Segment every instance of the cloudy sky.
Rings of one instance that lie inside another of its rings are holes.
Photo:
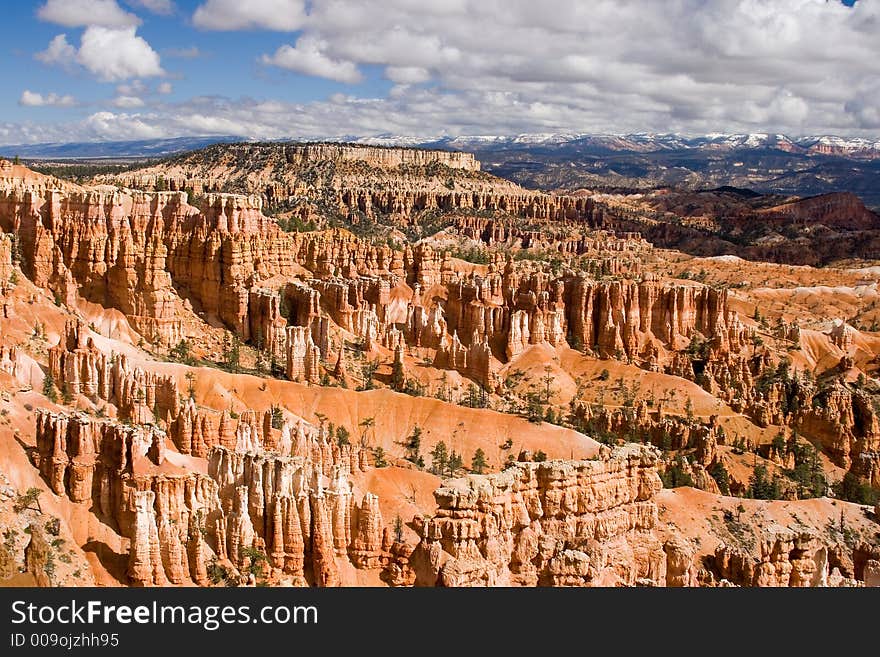
[[[880,0],[310,0],[17,0],[5,4],[0,30],[0,68],[6,92],[0,104],[0,144],[58,141],[145,139],[195,135],[237,135],[264,138],[308,138],[391,134],[423,137],[533,133],[720,132],[783,132],[789,134],[880,135]]]

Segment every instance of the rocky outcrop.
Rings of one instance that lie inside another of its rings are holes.
[[[313,439],[295,442],[288,456],[234,452],[218,447],[212,452],[209,463],[209,475],[218,484],[226,519],[226,553],[232,563],[240,566],[241,549],[257,541],[265,545],[272,567],[297,582],[311,581],[318,585],[329,586],[339,584],[336,557],[351,558],[352,563],[358,568],[380,568],[385,562],[382,539],[384,529],[376,497],[368,494],[358,503],[351,481],[351,475],[366,467],[365,456],[357,446],[341,446]]]
[[[295,583],[339,584],[336,558],[349,559],[356,568],[381,569],[387,561],[387,534],[375,494],[356,497],[351,477],[367,468],[369,452],[357,446],[338,444],[317,432],[285,425],[274,451],[265,450],[266,438],[257,435],[256,417],[244,417],[236,432],[234,448],[214,444],[208,454],[208,475],[178,469],[166,462],[163,449],[164,434],[155,429],[41,412],[38,416],[38,467],[54,491],[76,503],[89,504],[131,541],[128,575],[133,584],[150,586],[168,584],[207,583],[207,565],[213,561],[226,562],[235,573],[245,573],[255,552],[264,552],[279,577],[286,577]]]
[[[196,406],[195,401],[191,398],[183,404],[179,413],[169,424],[168,433],[177,449],[184,454],[189,454],[205,459],[213,446],[224,444],[230,446],[232,441],[226,428],[226,414],[204,411]]]
[[[96,420],[83,414],[68,416],[40,410],[36,415],[36,465],[54,493],[68,498],[75,503],[94,505],[101,515],[118,518],[124,505],[124,487],[129,480],[162,465],[165,458],[164,433],[154,427],[142,425],[125,425],[106,420]]]
[[[748,333],[728,304],[727,293],[699,285],[674,285],[652,280],[598,280],[585,273],[553,272],[546,266],[516,263],[496,254],[484,271],[463,274],[449,252],[437,250],[424,242],[398,250],[358,239],[342,230],[284,234],[273,220],[263,215],[260,198],[211,193],[191,206],[186,192],[112,192],[105,188],[51,190],[46,178],[7,180],[0,188],[0,228],[19,231],[25,271],[39,285],[53,285],[67,302],[80,297],[121,310],[144,336],[174,346],[183,338],[202,333],[202,319],[216,319],[285,365],[291,379],[318,380],[317,360],[330,360],[331,334],[336,329],[355,335],[367,352],[386,342],[392,328],[403,330],[407,345],[442,350],[437,360],[492,389],[493,371],[534,344],[576,345],[606,357],[623,357],[655,370],[668,366],[674,353],[699,335],[709,342],[714,355],[741,350]],[[495,204],[501,211],[565,221],[587,210],[590,199],[527,194],[529,210],[509,194]],[[646,245],[637,235],[616,236],[602,231],[583,234],[575,251],[616,258],[638,254]],[[100,378],[99,357],[76,356],[56,365],[76,388],[80,379]],[[479,205],[476,195],[465,203]]]
[[[73,541],[59,518],[44,512],[38,498],[21,503],[22,495],[12,484],[4,472],[0,471],[0,526],[2,530],[2,540],[0,544],[0,584],[10,586],[94,586],[94,579],[84,553]]]
[[[126,489],[125,512],[119,527],[120,534],[131,539],[128,574],[132,585],[150,586],[164,584],[208,583],[207,564],[216,560],[219,554],[217,526],[222,519],[216,483],[207,476],[197,473],[159,473],[135,477]]]
[[[84,395],[105,400],[116,405],[120,416],[140,423],[175,417],[179,412],[180,404],[177,383],[173,377],[160,375],[143,369],[130,367],[127,359],[123,354],[108,353],[98,348],[82,320],[73,319],[66,323],[65,332],[59,344],[49,349],[49,371],[57,386],[73,395]]]
[[[714,567],[721,578],[742,586],[769,587],[811,587],[828,585],[831,559],[828,546],[821,538],[811,533],[791,530],[779,530],[763,536],[752,551],[721,544],[715,552]]]
[[[642,259],[653,247],[636,232],[617,233],[609,230],[585,230],[584,223],[578,220],[573,221],[565,220],[549,223],[539,229],[533,226],[523,226],[522,222],[501,216],[491,217],[458,214],[452,218],[453,225],[460,235],[483,243],[489,246],[520,249],[531,249],[536,252],[559,253],[569,255],[589,256],[588,262],[590,273],[599,276],[636,276],[641,274]]]
[[[837,463],[876,487],[880,486],[880,420],[870,397],[862,390],[853,390],[838,381],[817,391],[808,402],[800,404],[802,409],[793,420],[793,425],[803,434],[820,442],[825,452]]]
[[[281,314],[282,297],[279,291],[262,288],[250,289],[248,303],[248,331],[252,342],[257,348],[266,352],[274,359],[280,360],[284,359],[286,346],[285,337],[285,330],[288,322]]]
[[[0,345],[0,372],[4,372],[16,379],[21,379],[23,374],[19,359],[20,351],[18,347],[5,345]]]
[[[455,370],[476,381],[486,390],[493,391],[500,387],[501,382],[497,371],[498,367],[497,362],[493,357],[488,341],[480,341],[477,335],[473,336],[468,347],[463,345],[454,332],[451,338],[446,337],[440,345],[434,362],[435,366]]]
[[[134,585],[180,584],[189,581],[205,583],[204,560],[190,559],[190,554],[198,554],[204,522],[216,516],[219,503],[216,484],[204,475],[171,466],[165,459],[163,433],[154,428],[138,425],[123,425],[108,421],[96,421],[85,416],[64,416],[41,411],[37,416],[37,466],[53,491],[75,503],[85,505],[131,540],[129,576]]]
[[[660,403],[650,408],[645,400],[634,403],[627,401],[621,408],[578,402],[572,405],[573,424],[582,432],[602,438],[615,437],[631,442],[648,442],[665,451],[696,448],[695,458],[697,462],[707,468],[717,461],[717,445],[725,442],[724,434],[714,415],[702,423],[684,416],[668,413]]]
[[[0,233],[0,290],[5,290],[8,286],[13,277],[13,244],[14,236]]]
[[[655,338],[665,349],[678,350],[686,347],[697,332],[710,341],[711,348],[717,352],[737,351],[743,348],[750,333],[729,306],[727,291],[701,286],[670,285],[651,280],[636,282],[618,281],[607,283],[598,283],[579,277],[567,284],[566,293],[570,301],[566,304],[569,332],[572,337],[603,357],[615,356],[650,361],[657,352],[647,349],[650,339]]]
[[[192,398],[183,404],[178,415],[169,422],[168,434],[177,449],[182,453],[206,459],[214,446],[220,446],[239,451],[250,451],[273,450],[277,448],[277,442],[271,426],[271,410],[260,411],[248,410],[241,412],[236,419],[226,412],[220,412],[197,406]],[[291,431],[290,426],[286,425],[282,433]]]
[[[853,344],[854,337],[856,332],[854,328],[850,326],[844,321],[838,319],[834,321],[829,334],[832,343],[845,353],[849,352]]]
[[[695,556],[695,550],[691,542],[680,537],[674,537],[665,543],[663,547],[666,557],[666,573],[665,586],[670,587],[693,587],[698,586],[697,569],[694,562]]]
[[[217,316],[248,338],[248,294],[245,282],[257,272],[294,273],[292,260],[281,257],[290,253],[279,241],[288,243],[272,220],[262,215],[260,199],[220,194],[205,196],[199,208],[189,205],[185,192],[122,192],[104,187],[52,189],[48,179],[31,176],[0,180],[0,231],[18,233],[24,273],[38,286],[52,288],[65,303],[74,304],[77,295],[101,305],[118,308],[147,339],[174,345],[187,336],[195,335],[201,322],[196,312]]]
[[[387,561],[388,546],[387,548],[389,532],[384,523],[379,506],[379,497],[368,492],[357,510],[357,517],[354,526],[353,538],[349,552],[353,564],[357,567],[363,569],[374,569],[383,566]]]
[[[133,523],[133,533],[129,557],[128,576],[134,585],[160,586],[168,584],[162,562],[161,548],[154,510],[155,502],[155,496],[151,490],[134,492],[133,501],[135,518]]]
[[[294,381],[317,383],[320,375],[319,371],[321,356],[320,352],[312,339],[310,327],[293,326],[286,329],[286,370],[287,378]]]
[[[140,425],[123,425],[108,421],[97,421],[85,416],[64,416],[41,411],[37,417],[37,465],[54,492],[78,504],[88,505],[93,512],[131,540],[129,571],[132,583],[142,585],[180,584],[190,580],[204,583],[204,561],[190,560],[190,554],[198,553],[204,523],[216,516],[219,503],[216,484],[205,475],[175,467],[165,460],[164,434],[157,429]]]
[[[258,411],[250,409],[240,412],[235,418],[229,413],[198,406],[193,399],[189,399],[182,406],[180,413],[169,422],[168,435],[181,453],[201,458],[209,458],[213,448],[219,446],[233,451],[258,453],[269,452],[289,457],[299,451],[306,456],[310,456],[310,452],[303,446],[321,439],[321,431],[301,418],[287,418],[277,429],[273,427],[273,409]]]
[[[662,488],[656,470],[656,453],[651,449],[629,444],[596,461],[560,461],[517,463],[501,473],[447,481],[435,494],[439,511],[419,527],[422,539],[411,560],[418,574],[417,584],[454,586],[473,585],[608,585],[659,584],[664,581],[664,549],[652,531],[658,517],[653,497]]]

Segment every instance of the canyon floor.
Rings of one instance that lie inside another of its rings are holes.
[[[468,153],[326,144],[224,144],[121,172],[82,171],[73,181],[0,160],[0,585],[202,586],[297,585],[338,586],[880,586],[880,260],[871,259],[880,219],[850,195],[756,200],[737,191],[600,194],[585,189],[542,193],[490,175]]]

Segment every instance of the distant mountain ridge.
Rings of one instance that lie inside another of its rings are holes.
[[[200,149],[218,142],[244,141],[248,138],[237,136],[209,136],[205,137],[184,137],[164,139],[94,142],[68,142],[10,145],[0,146],[0,156],[7,158],[19,157],[26,159],[57,159],[61,160],[74,159],[93,159],[122,158],[129,159],[166,157],[187,151]]]
[[[642,190],[665,187],[699,190],[730,186],[775,194],[809,196],[838,192],[849,192],[858,195],[869,207],[880,208],[880,140],[826,136],[790,138],[783,135],[762,133],[733,135],[712,134],[699,137],[690,137],[672,134],[594,135],[524,135],[506,138],[484,137],[458,137],[425,144],[435,148],[444,147],[471,151],[483,163],[483,170],[530,188],[572,191],[581,188],[620,190]]]
[[[838,192],[856,193],[869,207],[880,208],[880,139],[825,135],[794,137],[771,133],[686,135],[642,133],[617,135],[548,133],[505,136],[459,136],[428,139],[393,135],[369,137],[349,136],[325,141],[377,146],[438,149],[471,152],[479,159],[485,171],[532,189],[555,190],[598,189],[641,190],[667,186],[693,190],[731,186],[766,193],[807,196]],[[0,146],[0,156],[45,160],[108,159],[129,160],[166,158],[221,142],[256,141],[242,136],[208,136],[153,140],[65,143]]]
[[[591,133],[526,133],[511,136],[479,135],[427,138],[387,135],[372,137],[349,136],[325,140],[372,145],[476,150],[546,146],[578,146],[645,153],[678,150],[726,150],[771,148],[799,154],[834,155],[871,159],[880,158],[880,139],[826,135],[791,137],[782,134],[756,133],[730,134],[718,133],[696,136],[667,133],[596,134]],[[0,156],[42,159],[53,158],[163,157],[190,150],[195,150],[219,142],[257,141],[249,137],[232,135],[209,136],[143,140],[39,143],[0,146]],[[272,141],[295,141],[290,138]]]
[[[653,152],[677,150],[725,150],[774,148],[783,151],[801,154],[836,155],[851,157],[880,158],[880,139],[869,139],[861,137],[841,137],[830,135],[791,137],[781,134],[758,133],[738,134],[715,133],[699,136],[687,136],[674,133],[590,134],[547,133],[543,134],[524,134],[513,136],[466,136],[442,138],[434,141],[421,141],[421,145],[442,146],[462,149],[492,147],[519,147],[577,145],[607,149],[611,151]],[[362,141],[388,144],[403,143],[413,143],[410,139],[399,137],[369,138]]]

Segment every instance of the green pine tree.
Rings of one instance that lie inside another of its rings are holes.
[[[484,451],[480,448],[478,448],[473,455],[471,462],[471,471],[477,474],[483,474],[483,473],[487,467],[487,464]]]
[[[58,398],[54,380],[51,373],[47,373],[44,379],[42,391],[44,396],[54,403],[57,402]]]
[[[446,444],[442,441],[439,441],[434,447],[430,453],[432,458],[431,473],[442,476],[447,470],[449,457]]]
[[[463,461],[462,456],[453,450],[450,455],[447,463],[448,471],[449,476],[454,476],[463,466]]]

